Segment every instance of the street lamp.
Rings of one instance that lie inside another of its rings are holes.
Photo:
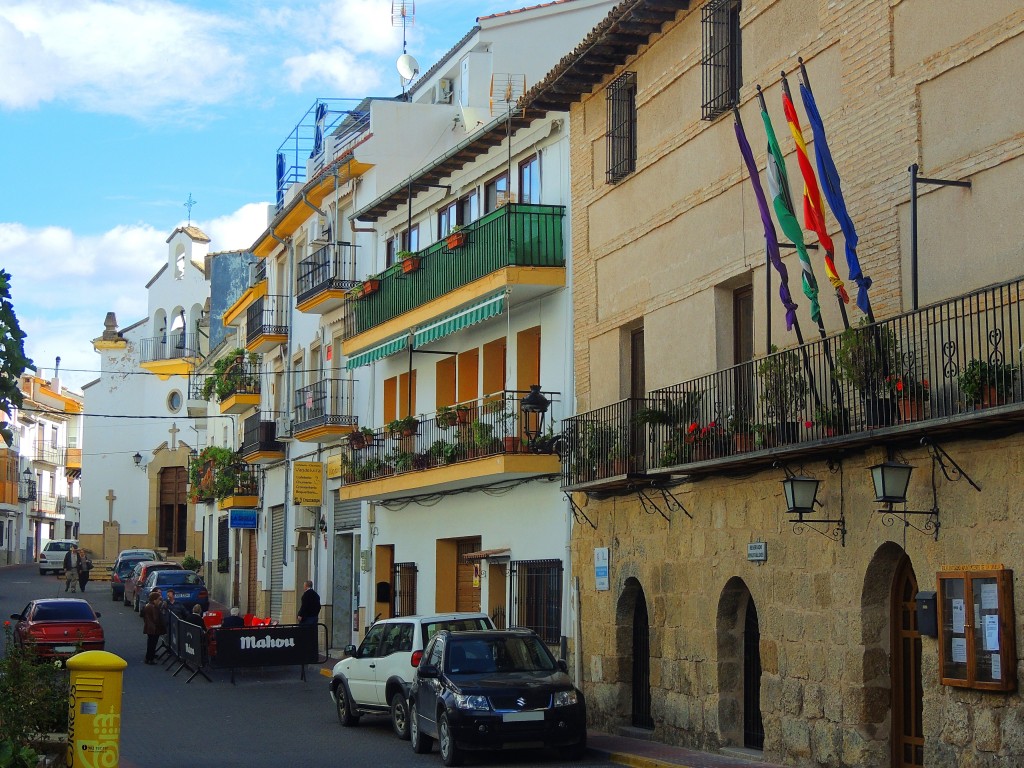
[[[890,459],[882,463],[870,467],[876,496],[875,501],[893,504],[902,504],[907,502],[906,496],[913,466]]]
[[[542,434],[545,416],[550,404],[549,400],[541,393],[539,384],[531,385],[529,393],[520,400],[520,407],[523,415],[522,424],[523,432],[526,436],[529,445],[534,445],[538,437]]]

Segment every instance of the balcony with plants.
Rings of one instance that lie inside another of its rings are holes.
[[[220,509],[255,507],[259,505],[262,476],[262,467],[247,463],[240,454],[225,447],[208,446],[189,460],[188,472],[189,486],[188,499],[190,503],[217,502]]]
[[[511,301],[526,301],[565,284],[565,260],[562,229],[564,206],[508,204],[459,229],[450,236],[414,253],[402,254],[403,258],[382,273],[368,277],[348,292],[345,304],[345,342],[345,353],[350,355],[370,344],[404,329],[404,324],[396,319],[417,309],[417,322],[423,322],[492,294],[509,284],[519,286]]]
[[[266,464],[281,460],[285,455],[285,445],[276,439],[276,422],[272,420],[264,420],[260,411],[248,416],[243,422],[243,438],[239,453],[244,461],[251,464]]]
[[[362,427],[352,432],[341,458],[342,480],[340,495],[343,500],[367,498],[384,499],[435,492],[558,473],[557,439],[549,411],[544,417],[522,411],[522,398],[529,393],[520,391],[502,391],[480,398],[440,408],[434,413],[397,419],[379,428]],[[557,393],[544,393],[552,408],[557,407]]]
[[[288,313],[291,297],[280,295],[267,295],[257,298],[246,310],[246,350],[253,353],[265,353],[280,345],[287,343],[288,337]]]
[[[261,357],[255,353],[247,353],[243,348],[237,348],[215,361],[212,372],[203,377],[196,394],[197,400],[210,401],[215,395],[222,414],[239,414],[259,406],[261,393]],[[192,395],[190,383],[190,400]]]
[[[313,314],[325,314],[341,306],[345,300],[346,293],[358,283],[352,277],[355,271],[355,246],[349,243],[333,242],[321,247],[310,256],[300,261],[297,267],[296,290],[297,309],[302,312]]]
[[[326,377],[311,384],[298,388],[295,392],[291,426],[294,439],[304,442],[319,443],[335,442],[345,437],[356,428],[359,419],[355,416],[354,395],[355,381],[346,378]]]
[[[1024,420],[1024,396],[1021,385],[1024,320],[1024,281],[1018,279],[872,324],[859,324],[828,338],[772,353],[758,359],[649,393],[646,398],[625,400],[566,419],[562,426],[562,486],[564,490],[600,491],[631,487],[675,475],[695,476],[746,472],[780,460],[862,449],[878,444],[909,445],[924,437],[965,438],[1019,429]]]

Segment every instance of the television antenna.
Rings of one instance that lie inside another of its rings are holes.
[[[489,104],[491,117],[496,117],[502,114],[506,115],[506,136],[508,144],[508,156],[507,181],[508,189],[507,198],[511,203],[512,155],[511,122],[513,115],[519,116],[523,114],[525,110],[519,104],[522,97],[525,93],[525,74],[496,73],[491,75]]]
[[[419,72],[418,62],[407,51],[407,29],[414,24],[415,14],[415,0],[392,0],[391,15],[393,27],[401,27],[403,42],[402,48],[403,52],[396,64],[400,75],[402,91],[404,96],[406,86],[414,79]]]

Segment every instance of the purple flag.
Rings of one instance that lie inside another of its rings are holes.
[[[792,299],[788,283],[788,271],[781,258],[776,231],[760,181],[753,155],[741,124],[737,118],[733,124],[740,150],[746,164],[757,202],[764,229],[764,233],[769,259],[780,276],[779,297],[785,309],[787,330],[792,330],[796,317],[797,306]]]

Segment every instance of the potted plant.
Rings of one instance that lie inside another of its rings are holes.
[[[859,325],[848,328],[839,336],[839,344],[836,354],[836,375],[839,380],[850,384],[859,391],[864,409],[867,426],[891,426],[895,419],[895,408],[890,398],[886,379],[896,367],[896,341],[894,332],[890,327],[882,325],[872,325],[864,321]]]
[[[1012,393],[1019,371],[1018,367],[998,361],[989,362],[976,359],[972,359],[958,377],[960,392],[966,403],[976,408],[1004,404]]]
[[[847,434],[849,430],[849,413],[847,408],[839,409],[822,404],[817,406],[814,412],[813,423],[822,429],[826,437]]]
[[[798,416],[806,406],[807,384],[801,365],[798,353],[793,350],[779,352],[776,346],[772,345],[769,356],[760,361],[757,370],[761,386],[760,396],[768,415],[773,418],[775,427],[773,434],[777,445],[796,442],[799,435],[799,423]]]
[[[435,415],[435,422],[440,429],[447,430],[458,423],[458,416],[456,410],[453,406],[440,406]]]
[[[756,447],[756,426],[752,421],[748,413],[741,409],[734,409],[728,416],[726,422],[726,428],[732,439],[734,453],[741,453],[753,451]]]
[[[394,420],[385,425],[390,436],[394,438],[403,437],[410,437],[415,434],[420,423],[418,419],[411,415]]]
[[[421,260],[414,252],[406,250],[401,250],[396,253],[396,257],[400,264],[403,273],[408,274],[416,271],[420,268]]]
[[[927,379],[921,379],[905,374],[891,374],[885,379],[891,394],[896,402],[901,423],[919,420],[923,417],[923,403],[930,399],[930,387]]]
[[[472,420],[472,415],[474,406],[467,403],[460,403],[455,405],[456,416],[458,424],[470,424]]]
[[[374,431],[368,427],[361,427],[352,432],[349,436],[349,445],[351,449],[358,450],[363,449],[372,445],[374,438]]]
[[[505,453],[515,453],[520,451],[521,438],[516,432],[516,411],[508,407],[509,402],[502,398],[488,401],[483,409],[486,414],[494,415],[494,426],[499,427]]]
[[[413,452],[395,451],[390,454],[387,458],[393,467],[396,473],[401,473],[409,471],[413,468]]]
[[[365,298],[377,292],[380,288],[380,280],[378,276],[371,276],[362,282],[361,297]]]
[[[215,499],[223,499],[232,495],[235,489],[237,476],[236,465],[240,462],[233,450],[223,447],[210,445],[205,448],[190,461],[188,473],[189,481],[189,500],[193,503]]]
[[[427,455],[438,463],[451,464],[455,462],[459,457],[460,453],[460,449],[458,445],[442,440],[436,440],[427,451]]]
[[[456,225],[451,228],[446,239],[446,244],[449,249],[455,249],[464,245],[466,241],[466,233],[462,225]]]

